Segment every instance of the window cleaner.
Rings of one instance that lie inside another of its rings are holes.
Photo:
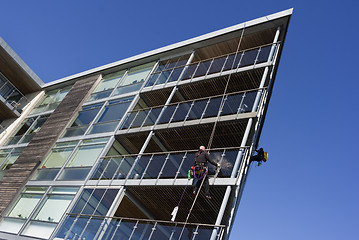
[[[258,161],[258,166],[259,166],[263,163],[261,162],[266,162],[268,158],[268,153],[263,151],[263,148],[258,149],[260,150],[255,150],[257,153],[257,155],[255,155],[250,158],[250,162],[256,161],[257,163]]]

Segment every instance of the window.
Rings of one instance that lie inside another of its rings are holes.
[[[94,124],[89,134],[114,131],[118,124],[121,119],[127,110],[129,106],[133,99],[133,97],[129,97],[131,98],[127,98],[116,100],[110,101],[107,106],[105,106],[104,110],[98,120],[96,124]]]
[[[97,87],[91,95],[88,101],[91,101],[103,98],[110,96],[110,95],[117,84],[122,78],[125,72],[124,70],[121,71],[105,75]]]
[[[101,138],[94,140],[87,140],[83,141],[77,149],[75,149],[69,160],[66,164],[65,169],[61,173],[58,180],[84,180],[87,176],[91,169],[100,155],[108,140],[108,138]]]
[[[48,116],[47,114],[46,116],[42,116],[30,118],[26,119],[22,125],[14,135],[7,143],[7,145],[12,145],[22,143],[28,143],[41,128],[44,123],[47,120]]]
[[[72,200],[78,189],[75,187],[53,187],[49,189],[46,187],[26,187],[23,191],[14,205],[6,216],[2,220],[0,223],[0,231],[18,234],[23,225],[26,224],[25,229],[19,234],[34,237],[45,238],[49,238],[53,231],[65,212]]]
[[[68,142],[56,144],[47,157],[40,166],[32,180],[53,180],[72,152],[75,148],[77,141],[70,141],[72,142]]]
[[[12,166],[19,156],[23,148],[16,148],[12,150],[0,150],[0,181],[6,173],[8,169]]]
[[[34,114],[52,110],[54,110],[60,103],[65,97],[70,90],[71,88],[71,86],[69,86],[62,89],[53,90],[48,92],[47,92],[45,97],[42,101],[36,108],[32,110],[31,114]]]
[[[114,95],[118,95],[130,92],[139,90],[146,79],[148,75],[152,69],[154,65],[154,63],[150,63],[139,66],[131,68],[124,77],[119,85],[116,89]]]
[[[89,126],[89,125],[94,119],[100,110],[103,104],[104,103],[99,103],[101,104],[96,104],[90,105],[83,107],[82,111],[80,112],[79,113],[77,117],[72,124],[70,128],[67,129],[63,137],[70,137],[74,136],[83,135],[86,131]]]
[[[146,87],[161,84],[168,82],[177,81],[190,55],[186,55],[184,56],[178,57],[171,59],[162,61],[159,63],[157,68],[154,73],[152,73],[147,83],[146,82]]]
[[[79,199],[70,213],[78,214],[95,215],[106,216],[115,198],[118,193],[119,189],[105,189],[98,188],[94,189],[84,189]],[[71,215],[66,218],[61,227],[57,233],[56,237],[60,238],[75,239],[94,239],[97,233],[100,228],[104,218],[92,217],[84,217],[75,215]],[[79,238],[80,234],[82,236]]]

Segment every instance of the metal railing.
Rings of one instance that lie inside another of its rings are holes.
[[[162,152],[156,153],[147,153],[140,155],[136,154],[102,157],[95,170],[91,178],[93,180],[102,180],[131,179],[140,179],[141,181],[144,179],[168,179],[186,179],[188,176],[188,172],[193,164],[194,154],[197,150],[189,150],[185,151]],[[231,148],[210,149],[211,158],[221,164],[221,168],[220,172],[217,172],[215,167],[209,164],[209,174],[218,177],[230,177],[232,173],[234,164],[236,160],[238,152],[241,148],[235,147]]]
[[[219,229],[216,239],[220,239],[225,226],[221,225],[194,223],[175,222],[158,220],[143,219],[120,217],[114,217],[94,215],[78,214],[67,213],[67,217],[56,234],[56,239],[75,239],[79,240],[96,239],[106,240],[123,239],[135,240],[146,239],[150,240],[165,239],[174,240],[179,238],[184,240],[187,239],[195,240],[204,239],[209,239],[214,228]],[[181,235],[183,227],[185,231],[183,235]]]
[[[244,50],[224,55],[218,56],[200,61],[195,62],[188,65],[179,66],[161,71],[159,71],[152,73],[147,83],[146,82],[146,87],[156,85],[167,83],[179,80],[185,80],[208,75],[210,74],[219,73],[226,71],[267,62],[273,59],[268,59],[272,46],[277,47],[279,43],[277,44],[272,44],[272,43],[257,47]],[[185,71],[182,73],[183,69]],[[181,79],[178,78],[181,76]]]
[[[212,117],[216,117],[218,113],[223,95],[209,97],[185,101],[168,105],[159,119],[158,118],[162,110],[165,106],[164,105],[132,111],[128,113],[125,120],[119,130],[126,129],[136,128],[153,125],[157,122],[157,124],[167,124],[175,122],[184,122],[191,120],[207,118]],[[251,112],[252,108],[258,89],[238,92],[227,94],[225,95],[223,108],[219,116],[231,115],[235,114],[237,115],[242,113]]]
[[[23,107],[28,103],[28,99],[13,85],[0,71],[0,96],[2,96],[5,100],[7,102],[16,110],[20,112]]]

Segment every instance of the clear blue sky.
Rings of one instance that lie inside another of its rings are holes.
[[[53,1],[35,1],[1,0],[0,35],[45,83],[99,66],[226,27],[293,7],[294,11],[287,36],[268,113],[262,134],[260,144],[270,155],[269,161],[260,167],[252,167],[245,189],[230,239],[259,240],[335,240],[339,239],[357,240],[359,236],[359,155],[355,150],[358,146],[358,80],[356,54],[358,54],[358,3],[354,1],[296,1],[288,0],[230,1],[226,0],[206,1],[187,0],[179,1]]]

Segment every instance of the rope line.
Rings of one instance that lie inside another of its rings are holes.
[[[225,95],[227,91],[230,79],[233,73],[233,70],[228,76],[227,82],[225,87],[222,99],[220,105],[216,120],[213,127],[212,131],[207,147],[209,150],[212,144],[216,127],[221,113],[223,108],[224,104]],[[242,40],[245,29],[245,25],[244,25],[239,42],[237,46],[236,54],[235,55],[231,68],[232,70],[235,64],[238,53]]]
[[[228,76],[227,82],[225,87],[222,99],[220,105],[216,120],[213,127],[210,137],[207,147],[207,149],[210,149],[211,146],[213,141],[215,131],[219,118],[220,115],[224,105],[225,94],[226,94],[228,88],[229,82],[233,72],[231,72]],[[203,184],[205,177],[206,179],[207,174],[206,172],[201,182],[201,184],[197,192],[194,200],[190,209],[183,227],[179,237],[178,240],[182,239],[181,238],[187,223],[192,211],[197,199]],[[244,25],[237,47],[236,53],[232,64],[232,69],[234,67],[238,53],[243,37],[245,29],[245,25]]]
[[[188,220],[195,204],[201,189],[203,185],[203,183],[207,175],[206,173],[202,180],[199,188],[197,192],[194,200],[187,216],[184,224],[179,237],[178,240],[180,240],[184,231],[185,228],[188,222]]]

